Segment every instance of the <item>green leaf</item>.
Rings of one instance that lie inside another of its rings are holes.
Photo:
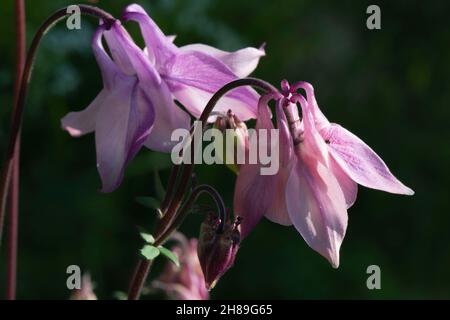
[[[157,210],[160,208],[160,201],[154,198],[150,197],[136,197],[136,201],[140,204],[148,208],[154,209]]]
[[[147,259],[148,260],[152,260],[156,258],[160,253],[160,251],[158,248],[151,245],[145,245],[140,251],[143,257]]]
[[[154,237],[150,234],[143,232],[141,232],[140,235],[143,239],[143,240],[149,244],[153,244],[155,241]]]
[[[119,291],[117,291],[113,293],[113,297],[117,300],[127,300],[128,296],[125,292]]]
[[[178,258],[173,252],[166,248],[162,246],[159,246],[158,248],[161,254],[163,255],[171,261],[178,267],[180,267],[180,264]]]

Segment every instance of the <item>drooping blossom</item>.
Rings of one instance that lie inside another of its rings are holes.
[[[342,127],[328,122],[319,109],[314,97],[312,85],[302,82],[290,88],[287,82],[282,82],[283,95],[275,96],[263,96],[259,101],[256,129],[269,129],[273,128],[268,103],[271,98],[276,98],[276,120],[279,131],[279,147],[280,169],[277,174],[270,176],[260,176],[260,164],[247,164],[241,166],[234,197],[234,211],[242,218],[241,231],[244,238],[263,216],[274,222],[284,225],[294,225],[308,245],[325,257],[336,269],[339,264],[339,251],[346,231],[348,218],[347,209],[356,201],[357,183],[370,187],[394,193],[410,195],[414,192],[394,177],[380,157],[361,140]],[[296,92],[300,87],[306,90],[308,100]],[[297,108],[298,102],[301,107],[301,117]]]
[[[142,51],[133,41],[124,28],[116,20],[108,31],[105,25],[101,25],[94,34],[92,46],[94,54],[102,74],[104,88],[94,100],[85,110],[78,112],[71,112],[62,119],[62,127],[73,136],[80,136],[95,131],[97,158],[97,166],[103,184],[102,191],[109,192],[117,188],[123,178],[125,168],[128,163],[137,153],[144,144],[151,144],[154,149],[166,152],[169,147],[171,129],[182,127],[189,128],[189,116],[175,105],[168,87]],[[105,37],[112,57],[107,54],[102,43],[102,37]]]
[[[219,217],[214,213],[209,213],[205,219],[201,226],[198,247],[198,255],[205,279],[207,289],[211,290],[228,269],[232,267],[239,247],[240,239],[240,233],[237,227],[241,220],[234,222],[230,219],[226,221],[221,221]]]
[[[242,49],[235,52],[225,52],[212,47],[201,44],[196,44],[178,47],[174,44],[171,38],[166,36],[140,5],[132,4],[125,9],[122,19],[135,21],[139,24],[146,46],[147,57],[155,67],[161,77],[167,84],[175,99],[179,101],[194,117],[198,118],[212,95],[226,84],[240,77],[244,77],[250,74],[256,67],[260,58],[265,54],[263,49],[249,48]],[[220,112],[226,113],[231,105],[240,119],[245,120],[256,117],[258,95],[254,90],[247,88],[238,88],[226,95],[217,105],[214,110]]]
[[[228,82],[247,75],[255,68],[260,58],[265,52],[261,49],[247,48],[229,53],[204,45],[197,44],[179,48],[174,45],[172,36],[166,37],[159,28],[139,5],[130,5],[125,11],[124,20],[135,20],[139,22],[147,47],[144,51],[139,48],[117,20],[108,31],[104,24],[98,28],[93,39],[92,47],[103,78],[104,88],[89,106],[84,111],[68,113],[62,120],[62,127],[76,137],[95,131],[98,169],[102,182],[102,192],[111,192],[119,186],[123,178],[126,165],[131,161],[143,145],[153,150],[169,153],[174,145],[170,138],[174,128],[189,128],[190,122],[189,115],[176,105],[174,99],[180,101],[193,116],[198,117],[213,93]],[[242,118],[247,119],[255,116],[258,96],[254,90],[246,89],[238,89],[226,96],[221,103],[221,109],[232,105],[238,108]],[[107,54],[101,42],[104,36],[111,56]]]
[[[177,256],[180,262],[180,268],[170,261],[167,262],[163,271],[159,278],[152,282],[152,287],[155,288],[161,289],[166,293],[169,298],[177,300],[205,300],[209,299],[209,294],[206,288],[205,280],[197,254],[197,240],[195,238],[188,240],[182,235],[178,233],[176,237],[180,243],[179,245],[175,246],[172,250]]]

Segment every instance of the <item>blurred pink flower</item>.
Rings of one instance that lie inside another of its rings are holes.
[[[168,260],[163,272],[158,279],[152,282],[152,287],[162,289],[167,294],[169,298],[177,300],[209,300],[209,294],[207,290],[204,277],[197,254],[197,240],[195,238],[188,240],[181,234],[177,234],[177,239],[179,240],[180,244],[173,248],[172,250],[177,256],[180,262],[180,267],[178,267],[172,262]]]
[[[81,287],[82,288],[73,290],[71,296],[70,295],[70,300],[97,300],[97,297],[94,292],[93,287],[94,287],[92,283],[91,278],[89,274],[86,274],[82,276]]]

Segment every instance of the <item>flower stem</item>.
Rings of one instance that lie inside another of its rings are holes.
[[[11,130],[9,137],[8,147],[0,178],[0,245],[1,243],[4,220],[6,203],[9,191],[9,186],[11,181],[15,150],[20,143],[20,133],[26,97],[34,63],[35,57],[41,41],[44,36],[55,24],[71,14],[67,6],[60,9],[50,16],[40,27],[34,37],[31,45],[28,51],[25,64],[22,75],[20,78],[20,84],[18,93],[18,97],[13,110]],[[101,19],[109,25],[114,21],[114,18],[108,13],[98,8],[86,5],[77,5],[80,9],[81,13]]]
[[[175,191],[170,188],[166,188],[171,197],[170,200],[163,201],[166,208],[163,218],[159,221],[154,235],[155,239],[155,245],[159,245],[169,238],[172,233],[178,228],[180,221],[185,217],[180,214],[183,210],[179,210],[183,197],[186,192],[188,184],[192,175],[194,165],[182,163],[177,169],[177,173],[181,175],[179,183]],[[205,124],[218,101],[227,93],[232,90],[242,86],[251,86],[266,91],[266,93],[276,93],[279,91],[270,84],[262,80],[254,78],[245,78],[235,80],[225,85],[216,92],[210,99],[204,109],[199,119],[202,126],[202,133],[205,128]],[[138,300],[149,272],[151,263],[149,260],[141,259],[137,265],[129,286],[129,291],[128,300]],[[191,157],[192,159],[195,148],[191,148]],[[177,219],[178,215],[182,219]]]
[[[20,152],[20,145],[16,144],[13,155],[12,174],[12,180],[10,185],[9,210],[8,238],[7,263],[6,298],[9,300],[14,300],[16,296],[16,284],[17,262],[18,228],[19,202],[19,174]],[[24,0],[15,0],[15,7],[16,43],[16,76],[14,88],[14,109],[18,100],[21,77],[25,65],[26,45],[26,38],[25,5]]]

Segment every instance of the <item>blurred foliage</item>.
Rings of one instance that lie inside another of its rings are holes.
[[[365,1],[259,0],[240,1],[186,0],[135,1],[142,4],[166,33],[177,35],[176,44],[201,42],[229,50],[266,43],[267,54],[254,74],[277,85],[281,79],[309,81],[314,85],[319,104],[330,120],[341,124],[361,137],[379,153],[398,177],[417,192],[414,197],[403,197],[360,188],[358,200],[349,211],[349,227],[341,252],[341,267],[336,271],[321,257],[310,249],[294,229],[280,226],[264,220],[242,244],[235,266],[224,276],[212,293],[213,298],[450,298],[450,223],[449,204],[450,158],[448,121],[449,117],[450,26],[447,19],[450,7],[446,1],[394,1],[380,3],[382,15],[382,30],[371,31],[366,28],[366,8],[370,3]],[[68,31],[61,25],[52,30],[45,39],[39,53],[30,89],[24,121],[21,173],[21,200],[18,298],[67,298],[66,267],[74,263],[91,272],[99,298],[113,298],[114,291],[125,290],[143,240],[139,239],[139,226],[150,230],[156,218],[154,212],[136,203],[135,196],[156,196],[154,169],[160,170],[163,181],[167,180],[170,157],[145,150],[128,167],[123,185],[113,194],[99,194],[100,183],[95,165],[94,139],[92,135],[74,140],[60,129],[59,119],[68,112],[84,108],[101,89],[101,78],[90,48],[90,38],[97,22],[83,17],[81,31]],[[0,148],[2,157],[8,136],[15,62],[13,21],[13,1],[2,1],[0,30],[4,30],[0,39],[1,56],[0,65],[1,106],[0,111]],[[235,176],[224,167],[198,166],[198,181],[210,183],[222,193],[227,203],[231,207]],[[29,43],[36,29],[51,12],[72,2],[63,0],[27,0],[27,35]],[[382,290],[369,291],[366,287],[366,267],[372,264],[380,265],[382,272]],[[130,0],[95,1],[117,17]],[[202,214],[193,214],[181,229],[189,236],[197,236]],[[3,244],[0,268],[0,288],[4,288],[5,248]],[[156,264],[152,278],[161,268],[162,260]],[[138,38],[137,27],[130,24],[130,29]]]

